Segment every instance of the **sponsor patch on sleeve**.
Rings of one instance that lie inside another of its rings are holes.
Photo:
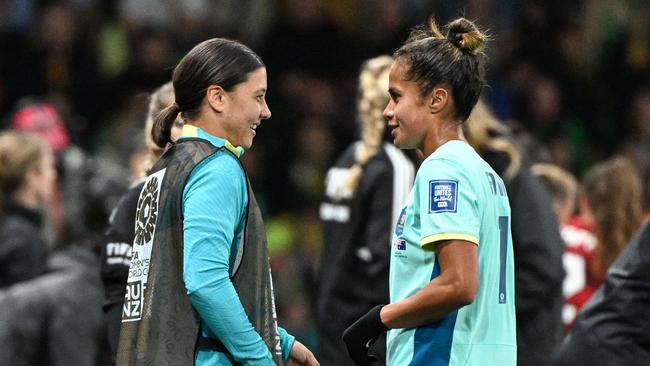
[[[450,212],[456,212],[457,208],[457,204],[458,182],[451,180],[433,180],[429,182],[429,190],[430,188],[429,196],[430,200],[429,205],[429,213]]]

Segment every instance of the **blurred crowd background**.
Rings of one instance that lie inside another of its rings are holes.
[[[406,39],[409,29],[434,15],[441,25],[460,15],[475,21],[493,37],[488,46],[489,65],[484,100],[498,118],[508,125],[533,161],[553,163],[580,177],[590,166],[619,153],[631,158],[643,179],[647,212],[650,167],[650,6],[646,0],[577,0],[479,0],[457,1],[411,0],[74,0],[64,1],[0,0],[0,115],[5,129],[15,123],[17,109],[37,99],[56,109],[67,135],[66,144],[77,147],[106,178],[78,182],[90,185],[88,210],[80,214],[89,229],[81,234],[88,248],[93,248],[93,238],[104,231],[110,209],[136,176],[146,149],[142,135],[149,93],[171,79],[171,71],[182,55],[200,41],[217,36],[240,40],[260,54],[267,66],[269,81],[268,102],[273,116],[259,127],[253,148],[242,157],[266,220],[280,323],[311,348],[318,342],[312,315],[315,298],[314,270],[317,266],[323,238],[318,213],[326,170],[357,135],[356,104],[357,75],[364,59],[393,52]]]

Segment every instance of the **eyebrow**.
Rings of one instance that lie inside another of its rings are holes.
[[[265,88],[260,88],[256,90],[255,93],[256,94],[260,93],[264,93],[264,95],[267,91],[267,89]]]

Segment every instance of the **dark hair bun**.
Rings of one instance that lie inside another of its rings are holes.
[[[458,18],[447,25],[448,32],[447,39],[458,48],[463,51],[474,54],[483,50],[488,37],[477,28],[474,23],[464,18]]]

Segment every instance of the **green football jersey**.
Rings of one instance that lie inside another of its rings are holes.
[[[390,276],[390,297],[391,303],[410,297],[423,288],[441,272],[436,254],[436,242],[453,239],[469,241],[478,245],[478,263],[480,286],[474,301],[434,323],[411,329],[394,329],[389,332],[387,343],[387,360],[389,365],[496,365],[503,366],[516,364],[516,328],[514,294],[514,272],[513,249],[510,231],[510,209],[504,183],[494,171],[466,142],[455,140],[446,143],[425,159],[417,173],[415,183],[396,226],[391,251]]]

